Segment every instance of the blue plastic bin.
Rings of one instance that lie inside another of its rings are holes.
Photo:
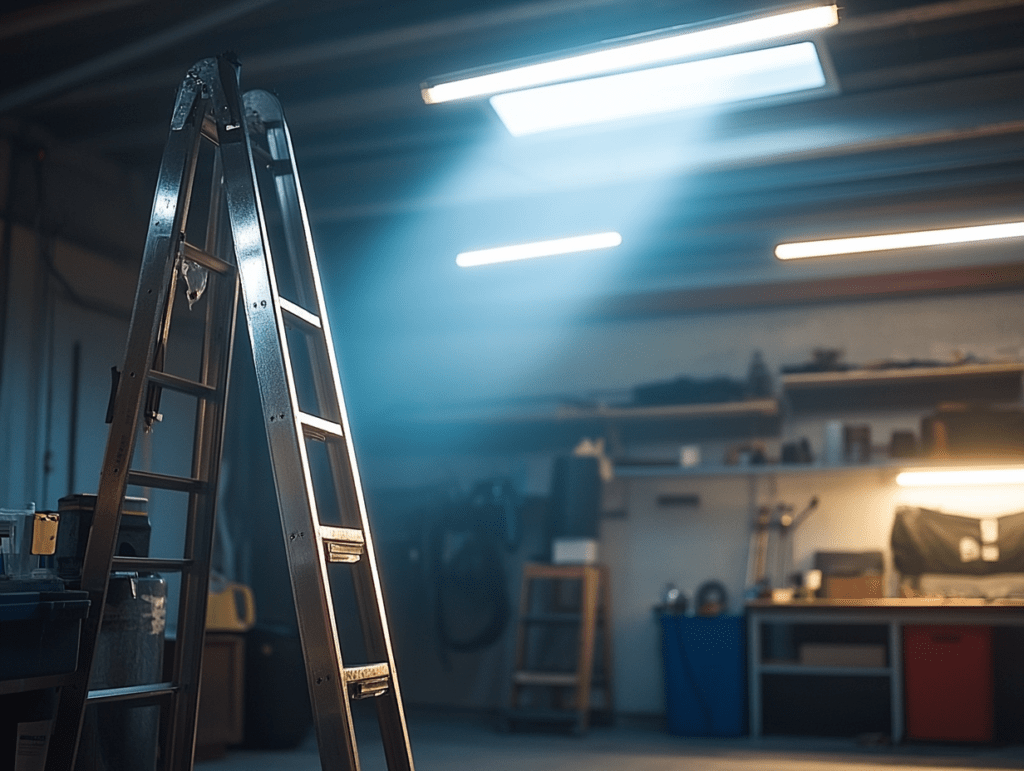
[[[668,729],[671,733],[686,736],[740,736],[746,734],[745,624],[743,618],[738,616],[696,617],[665,614],[660,616],[666,691],[666,713]]]

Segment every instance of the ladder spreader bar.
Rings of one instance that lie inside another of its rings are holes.
[[[358,699],[379,696],[388,690],[390,679],[390,668],[387,662],[367,665],[350,667],[345,667],[343,671],[351,698]]]
[[[310,327],[317,329],[322,329],[322,324],[319,317],[296,304],[283,298],[279,298],[278,302],[281,309],[304,323]]]
[[[211,386],[157,370],[150,370],[149,379],[160,386],[179,392],[191,395],[195,397],[208,399],[217,395],[217,390]]]
[[[204,492],[207,488],[207,482],[198,479],[166,475],[150,472],[131,470],[128,475],[128,484],[132,485],[192,493]]]
[[[116,569],[128,571],[153,572],[187,572],[193,564],[192,560],[184,559],[115,556],[112,561],[112,569]]]
[[[232,275],[235,270],[234,266],[185,241],[183,245],[184,253],[184,257],[205,267],[221,275]]]
[[[317,439],[324,439],[328,436],[339,438],[344,436],[341,425],[307,413],[298,412],[298,422],[302,425],[307,436]]]
[[[108,703],[130,701],[138,705],[155,702],[172,696],[180,689],[173,682],[160,683],[93,690],[89,691],[87,699],[89,704]]]
[[[201,135],[219,147],[219,138],[217,126],[215,121],[211,115],[207,114],[204,118],[201,127]]]

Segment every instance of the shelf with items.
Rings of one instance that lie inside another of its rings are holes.
[[[559,402],[548,407],[491,407],[486,409],[452,408],[444,411],[406,417],[398,423],[377,425],[382,437],[397,431],[406,442],[429,443],[452,441],[462,444],[496,447],[532,448],[573,447],[584,437],[608,437],[626,444],[637,442],[697,442],[712,439],[731,439],[778,435],[781,423],[781,404],[774,397],[737,401],[694,404],[643,405]]]
[[[878,410],[932,408],[943,402],[976,402],[1001,403],[1016,402],[1021,399],[1024,361],[981,364],[958,364],[934,366],[886,367],[817,372],[785,373],[780,378],[780,386],[787,408],[793,412],[842,412],[854,410]]]

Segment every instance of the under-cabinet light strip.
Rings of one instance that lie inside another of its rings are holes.
[[[1017,484],[1024,484],[1024,468],[1008,468],[1004,469],[956,469],[910,470],[899,473],[896,478],[896,484],[905,487],[930,487],[984,485]]]

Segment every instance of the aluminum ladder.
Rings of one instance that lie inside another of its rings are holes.
[[[238,63],[227,55],[200,61],[189,70],[178,91],[157,184],[124,361],[107,416],[111,424],[81,581],[92,602],[81,636],[78,668],[62,688],[47,760],[48,771],[73,769],[86,705],[116,702],[162,706],[157,768],[166,771],[192,768],[217,489],[237,304],[244,306],[263,410],[322,767],[328,771],[360,769],[350,699],[374,697],[388,771],[412,771],[413,764],[375,558],[315,256],[288,130],[277,98],[261,90],[240,94]],[[89,677],[99,635],[111,570],[180,573],[176,640],[166,666],[168,682],[89,691]],[[130,485],[186,495],[181,559],[127,558],[114,556],[121,504]],[[160,422],[162,391],[193,400],[193,452],[188,474],[169,474],[135,468],[137,436]],[[347,667],[342,660],[328,570],[331,564],[344,564],[351,574],[368,663]],[[179,374],[171,332],[175,306],[186,302],[203,314],[197,373]]]

